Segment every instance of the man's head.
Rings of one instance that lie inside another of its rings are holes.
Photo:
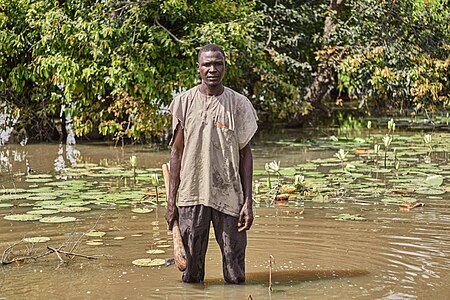
[[[201,48],[198,54],[198,60],[197,65],[198,71],[202,80],[202,83],[209,87],[216,87],[222,84],[222,80],[225,74],[226,66],[224,51],[218,46],[214,44],[208,44]]]

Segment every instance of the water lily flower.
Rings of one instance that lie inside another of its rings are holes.
[[[371,129],[372,125],[372,121],[371,123],[370,119],[367,123],[367,128],[370,129]]]
[[[136,168],[137,166],[137,157],[133,155],[133,156],[130,157],[130,164],[132,168]]]
[[[392,137],[388,135],[386,135],[383,139],[383,141],[386,149],[387,148],[390,146],[390,145],[392,141]]]
[[[395,131],[396,124],[395,123],[393,119],[391,118],[388,122],[388,129],[394,131]]]
[[[159,179],[158,174],[155,173],[151,175],[151,179],[152,185],[156,187],[159,186]]]
[[[379,153],[380,149],[380,145],[379,144],[375,144],[374,147],[374,153],[377,154]]]
[[[300,185],[302,185],[304,181],[304,176],[300,175],[295,175],[294,180],[294,184],[295,186]]]
[[[432,138],[431,134],[425,134],[423,140],[424,138],[424,142],[427,144],[430,144],[432,139]]]
[[[335,155],[336,157],[342,161],[344,160],[348,153],[348,150],[346,153],[344,149],[340,149]]]
[[[269,172],[273,172],[274,173],[279,172],[280,166],[280,161],[278,161],[278,164],[275,160],[273,161],[268,164]]]

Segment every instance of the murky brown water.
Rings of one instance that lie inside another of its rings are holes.
[[[12,243],[28,236],[47,236],[51,238],[49,245],[56,247],[69,240],[73,242],[80,234],[92,228],[106,232],[102,246],[88,246],[83,239],[75,251],[87,255],[102,255],[96,260],[76,258],[67,265],[59,266],[59,260],[55,254],[30,263],[0,267],[0,299],[248,299],[250,294],[252,299],[443,299],[450,297],[450,201],[448,192],[439,199],[426,199],[426,206],[402,213],[397,206],[350,203],[323,203],[305,202],[303,207],[280,205],[269,207],[255,207],[255,223],[248,236],[247,266],[248,280],[247,285],[235,286],[223,284],[219,248],[211,238],[207,258],[206,283],[199,285],[182,284],[180,280],[180,273],[175,266],[152,268],[138,267],[131,264],[134,259],[147,257],[168,258],[172,249],[157,247],[170,243],[170,233],[166,230],[163,207],[158,207],[151,214],[133,214],[128,207],[105,208],[73,214],[84,222],[57,224],[44,224],[37,222],[16,222],[4,220],[3,215],[10,213],[7,209],[0,209],[0,254]],[[1,149],[18,158],[10,164],[2,157],[1,185],[11,187],[11,177],[9,170],[26,170],[26,159],[33,170],[49,172],[61,167],[61,160],[70,165],[64,146],[58,160],[58,145],[31,145],[24,147],[10,147]],[[103,146],[76,145],[79,155],[86,161],[96,163],[106,159],[112,164],[127,163],[131,154],[137,155],[140,167],[159,167],[168,160],[168,151],[155,152],[141,147],[118,148]],[[320,157],[331,157],[330,152],[322,151],[309,152],[301,148],[281,151],[276,147],[271,148],[255,146],[255,168],[261,168],[265,162],[275,159],[288,166]],[[361,222],[335,220],[333,216],[343,212],[364,215],[369,221]],[[269,292],[269,255],[275,258],[273,273],[273,291]],[[166,254],[150,255],[145,253],[150,249],[165,249]],[[27,208],[15,208],[14,213],[24,212]],[[302,215],[295,213],[305,209]],[[15,182],[19,187],[26,184]],[[116,241],[115,237],[126,237]]]

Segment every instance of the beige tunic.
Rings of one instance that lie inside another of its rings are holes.
[[[169,110],[173,116],[173,131],[179,123],[184,130],[184,149],[181,167],[178,201],[179,206],[203,205],[211,207],[232,216],[238,217],[244,200],[242,187],[239,172],[239,150],[246,146],[257,130],[257,115],[250,101],[244,96],[226,87],[220,96],[207,96],[201,93],[197,86],[175,97],[170,105]]]

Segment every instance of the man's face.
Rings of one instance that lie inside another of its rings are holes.
[[[225,72],[226,67],[225,66],[225,60],[221,52],[217,51],[208,51],[206,52],[202,52],[200,56],[199,61],[197,64],[198,70],[203,83],[204,83],[209,87],[215,87],[221,85]]]

